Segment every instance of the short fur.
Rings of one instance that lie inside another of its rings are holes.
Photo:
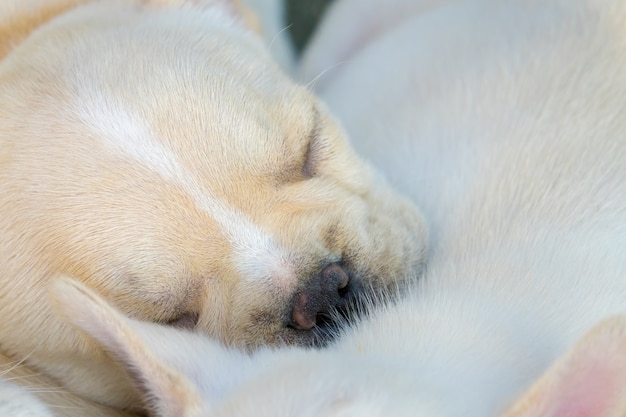
[[[156,416],[192,416],[265,417],[312,416],[357,417],[390,416],[623,417],[626,413],[626,116],[626,5],[622,0],[452,1],[406,20],[402,26],[385,28],[328,77],[321,94],[345,122],[361,150],[378,163],[416,201],[423,204],[433,228],[433,249],[425,278],[396,304],[381,309],[325,351],[263,351],[251,357],[218,347],[164,327],[130,321],[110,309],[94,295],[62,280],[54,291],[56,301],[68,319],[104,344],[133,374]],[[193,387],[181,394],[168,385],[170,371]],[[370,16],[384,15],[395,2],[371,2]],[[354,40],[336,37],[332,43],[312,45],[330,52]],[[333,21],[361,22],[357,9],[336,8],[347,12]],[[325,26],[326,31],[343,29]]]
[[[19,362],[31,373],[50,379],[44,385],[68,391],[95,408],[77,410],[78,415],[97,415],[101,407],[110,407],[109,415],[140,411],[142,406],[129,378],[95,343],[56,318],[45,301],[48,282],[65,275],[88,285],[132,318],[194,329],[228,344],[253,349],[260,345],[311,344],[320,336],[315,329],[319,300],[312,299],[325,278],[335,279],[342,288],[335,288],[338,303],[348,304],[361,295],[394,287],[417,276],[423,263],[426,234],[421,214],[352,151],[340,128],[310,92],[289,80],[270,58],[267,47],[255,33],[253,19],[237,2],[224,0],[3,0],[0,18],[0,311],[0,347],[4,366]],[[54,404],[52,395],[40,390],[39,395]]]

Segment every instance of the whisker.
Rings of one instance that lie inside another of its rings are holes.
[[[46,406],[47,407],[53,409],[51,408],[58,409],[67,409],[76,410],[80,410],[83,408],[76,406],[67,406],[55,404],[51,404],[47,403]]]
[[[330,71],[335,69],[340,66],[346,64],[353,62],[352,60],[343,60],[345,61],[341,61],[322,71],[314,78],[308,83],[305,86],[305,88],[312,90],[316,82],[324,75]]]
[[[0,376],[6,375],[16,369],[20,366],[36,351],[39,346],[37,346],[34,348],[24,357],[23,358],[12,365],[9,362],[10,367],[7,369],[0,372]]]
[[[292,27],[292,24],[289,24],[283,28],[278,32],[277,32],[269,43],[267,48],[269,53],[271,51],[274,44],[281,34]]]
[[[29,393],[35,394],[40,393],[66,393],[67,391],[61,389],[55,388],[44,388],[46,387],[37,388],[21,386],[20,387]]]
[[[26,379],[43,375],[42,373],[35,373],[37,374],[22,375],[14,376],[7,378],[3,378],[3,381],[13,381],[23,379],[21,380]],[[5,374],[0,375],[1,376]]]

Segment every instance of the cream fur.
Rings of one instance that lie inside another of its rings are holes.
[[[60,396],[41,389],[37,393],[60,416],[113,416],[141,412],[143,405],[130,379],[101,347],[57,318],[45,302],[48,283],[64,275],[84,283],[132,318],[191,329],[227,344],[253,350],[262,345],[312,344],[324,337],[323,330],[298,325],[295,307],[306,310],[314,324],[318,323],[317,306],[307,307],[323,285],[325,267],[339,265],[345,276],[349,286],[335,289],[338,306],[347,306],[362,296],[402,285],[421,274],[427,237],[423,220],[415,206],[392,190],[381,176],[358,157],[324,106],[306,89],[293,83],[270,58],[268,46],[257,36],[255,19],[239,2],[227,0],[14,0],[3,3],[0,18],[0,297],[0,366],[20,362],[27,373],[44,377],[43,385],[61,392]],[[79,405],[62,408],[58,401]]]
[[[107,347],[134,374],[158,417],[174,416],[173,410],[187,410],[189,416],[319,417],[428,416],[621,417],[626,413],[626,122],[626,47],[625,36],[626,6],[621,0],[505,0],[450,2],[382,30],[327,79],[320,92],[332,110],[341,117],[361,151],[388,173],[393,182],[424,207],[433,230],[433,247],[425,278],[397,303],[380,309],[325,351],[288,350],[259,352],[251,357],[164,327],[130,321],[112,310],[95,295],[64,280],[52,291],[62,314]],[[169,371],[193,384],[184,394],[174,394],[165,376]],[[312,47],[333,53],[353,40],[325,34],[332,42]],[[357,10],[336,8],[345,14],[328,18],[338,22],[360,22]],[[383,16],[395,2],[370,2],[370,16]],[[324,30],[342,34],[343,27],[324,26]]]

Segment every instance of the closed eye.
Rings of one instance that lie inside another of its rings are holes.
[[[286,139],[283,149],[283,159],[286,163],[278,168],[274,165],[268,167],[274,174],[279,185],[298,183],[315,177],[319,175],[322,157],[325,153],[324,148],[323,134],[320,121],[320,116],[317,109],[313,107],[313,114],[312,123],[308,131],[308,134],[303,131],[298,132],[299,135]]]
[[[319,114],[316,108],[315,111],[315,116],[313,128],[309,136],[309,139],[305,150],[302,167],[302,176],[306,179],[314,178],[318,173],[318,167],[320,155],[319,120]]]
[[[167,322],[166,324],[173,327],[181,329],[186,329],[190,330],[194,328],[197,324],[199,319],[199,314],[194,312],[186,312],[175,318]]]

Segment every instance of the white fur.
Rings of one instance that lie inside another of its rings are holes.
[[[38,400],[25,388],[16,386],[6,381],[0,380],[0,415],[9,417],[53,417],[53,415],[45,405]]]
[[[422,272],[427,236],[420,211],[392,188],[351,149],[342,131],[312,93],[288,78],[272,60],[257,33],[256,19],[236,0],[35,0],[22,5],[20,0],[13,0],[0,24],[0,231],[1,275],[0,306],[0,362],[24,361],[20,373],[40,376],[38,383],[58,389],[36,394],[48,405],[68,404],[64,417],[117,417],[142,411],[144,405],[124,372],[93,341],[55,316],[45,299],[48,283],[65,275],[93,287],[131,317],[189,328],[229,345],[254,349],[262,345],[312,344],[324,338],[321,316],[379,288],[392,288]],[[14,382],[32,388],[32,380]]]
[[[382,308],[325,351],[262,351],[251,357],[217,347],[210,341],[162,327],[130,321],[132,327],[158,359],[194,382],[203,399],[203,411],[188,415],[253,417],[496,416],[508,409],[536,380],[547,401],[521,397],[521,404],[538,413],[512,415],[566,417],[587,410],[594,416],[622,416],[626,410],[626,320],[622,319],[621,329],[595,333],[576,344],[596,324],[612,316],[626,314],[626,88],[626,44],[623,40],[626,5],[620,0],[517,0],[453,2],[406,19],[400,27],[385,27],[353,56],[341,72],[327,79],[321,94],[342,119],[360,150],[384,168],[394,182],[425,208],[434,233],[427,275],[395,304]],[[101,320],[112,314],[104,309],[97,318],[74,313],[67,316],[137,371],[135,342],[107,330],[115,320]],[[161,416],[176,408],[165,382],[145,368],[149,394],[168,404]],[[90,303],[61,290],[69,312],[91,311]],[[330,55],[353,40],[327,35],[333,41],[324,45]],[[385,14],[387,3],[370,3],[370,15]],[[350,8],[333,21],[359,20]],[[548,379],[540,377],[553,362],[559,361]],[[341,33],[342,27],[324,29]],[[593,402],[606,394],[605,402]]]
[[[194,182],[172,153],[160,143],[152,138],[153,134],[141,119],[133,115],[119,104],[110,103],[107,99],[96,93],[75,101],[75,111],[78,116],[95,133],[94,137],[101,138],[112,151],[132,159],[171,182],[189,188]]]
[[[369,363],[380,359],[423,382],[438,400],[444,415],[491,416],[502,410],[550,364],[597,322],[611,315],[626,312],[626,126],[624,122],[626,53],[621,37],[626,8],[622,1],[450,1],[426,13],[415,13],[397,27],[389,25],[321,85],[321,95],[346,126],[358,149],[386,171],[394,183],[424,208],[432,229],[432,250],[427,275],[411,296],[347,336],[337,347],[343,352],[366,352]],[[343,28],[326,26],[326,40],[312,46],[312,51],[330,50],[329,55],[355,41],[349,37],[336,36]],[[384,23],[387,5],[371,3],[367,13]],[[328,19],[360,22],[353,15],[343,12]],[[428,415],[415,409],[406,415]]]
[[[356,54],[338,75],[328,78],[321,94],[344,122],[360,150],[385,169],[392,180],[425,207],[434,232],[431,257],[426,277],[395,305],[383,308],[325,351],[262,352],[249,359],[218,351],[208,341],[176,342],[165,349],[158,341],[169,339],[155,331],[138,330],[162,359],[198,383],[214,416],[284,417],[289,416],[458,416],[479,417],[500,415],[556,360],[598,322],[613,315],[626,313],[626,83],[626,48],[622,40],[626,6],[622,1],[458,1],[411,18],[399,27],[389,27]],[[352,40],[327,35],[329,54]],[[376,13],[385,14],[385,4],[371,4]],[[359,18],[346,12],[338,22]],[[617,355],[608,361],[624,362]],[[184,353],[174,347],[185,345]]]

